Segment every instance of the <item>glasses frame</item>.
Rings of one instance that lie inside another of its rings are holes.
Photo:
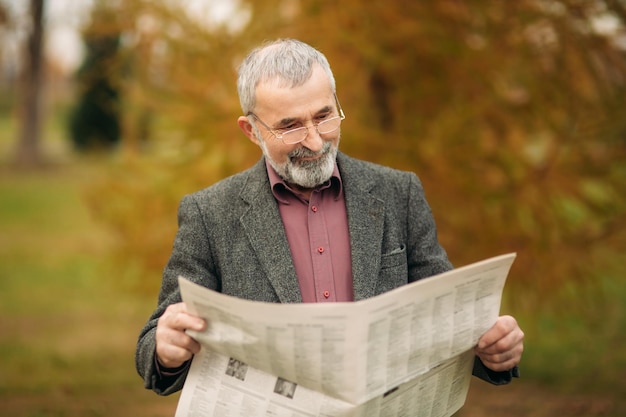
[[[307,138],[310,127],[315,127],[317,132],[321,137],[322,133],[319,132],[318,127],[320,123],[313,123],[312,126],[303,126],[280,133],[275,131],[276,130],[270,127],[255,114],[252,112],[248,112],[247,117],[252,116],[263,125],[267,131],[271,133],[275,138],[281,140],[284,144],[288,145],[295,144],[299,143],[303,141]],[[301,130],[306,128],[306,133],[300,141],[294,142],[286,143],[283,138],[285,134],[286,135],[295,131]],[[339,118],[341,123],[345,119],[345,115],[340,104],[336,93],[334,93],[334,96],[339,116],[335,116],[326,120],[322,121],[321,123]],[[331,133],[337,130],[340,126],[336,129],[330,132],[324,133],[324,135]]]

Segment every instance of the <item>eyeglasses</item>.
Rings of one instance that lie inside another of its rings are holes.
[[[274,136],[285,144],[296,144],[303,141],[307,137],[309,130],[309,126],[304,126],[284,131],[273,129],[270,127],[252,112],[248,112],[248,116],[252,116],[257,120]],[[329,134],[339,129],[341,122],[346,118],[335,93],[335,99],[339,115],[313,124],[312,125],[317,131],[320,136]]]

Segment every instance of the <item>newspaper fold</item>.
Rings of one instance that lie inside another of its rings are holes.
[[[210,290],[179,277],[182,298],[190,312],[207,320],[208,328],[202,332],[187,331],[202,345],[201,352],[194,357],[177,408],[176,417],[218,416],[223,417],[285,416],[448,417],[463,406],[469,386],[474,356],[473,349],[480,336],[494,324],[499,314],[502,292],[508,273],[516,255],[505,254],[406,285],[376,297],[351,303],[274,304],[240,299]]]

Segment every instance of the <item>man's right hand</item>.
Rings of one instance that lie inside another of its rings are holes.
[[[198,331],[203,331],[207,326],[204,320],[188,313],[185,304],[181,302],[176,304],[169,305],[161,317],[158,319],[156,331],[156,353],[159,364],[166,368],[176,368],[181,366],[187,361],[200,351],[200,344],[190,336],[185,333],[186,328]]]

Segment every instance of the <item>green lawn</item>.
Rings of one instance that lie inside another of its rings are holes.
[[[170,416],[174,414],[177,397],[161,398],[143,388],[141,381],[134,369],[134,346],[138,332],[153,307],[154,299],[144,299],[116,291],[107,277],[104,252],[109,236],[91,219],[80,195],[97,168],[73,163],[38,173],[12,172],[3,167],[0,176],[0,393],[1,415],[16,417],[75,416]]]

